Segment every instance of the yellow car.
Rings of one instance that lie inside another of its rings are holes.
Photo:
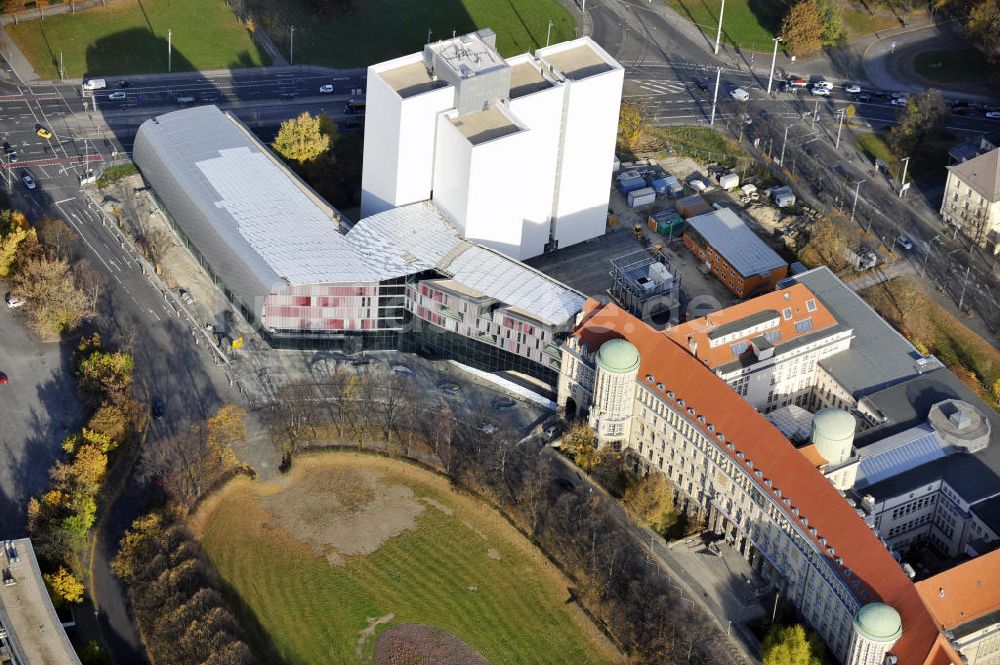
[[[38,126],[36,129],[36,134],[40,137],[45,139],[49,139],[53,138],[53,134],[43,126]]]

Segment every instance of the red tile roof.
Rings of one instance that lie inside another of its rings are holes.
[[[941,628],[948,630],[965,623],[1000,610],[1000,550],[995,550],[916,583],[917,590]]]
[[[780,349],[781,345],[797,338],[838,325],[832,314],[805,285],[796,284],[788,288],[771,292],[671,328],[666,334],[684,349],[688,349],[688,338],[693,338],[697,343],[697,358],[713,369],[737,360],[731,350],[732,341],[711,348],[709,334],[723,326],[761,312],[771,310],[777,314],[780,340],[774,345]],[[801,333],[796,330],[796,323],[807,318],[812,318],[812,329]],[[786,321],[782,313],[785,308],[792,308],[792,317]],[[809,311],[806,302],[813,300],[814,311]],[[741,340],[749,340],[751,336],[745,336]]]
[[[823,537],[838,556],[870,593],[862,604],[879,600],[893,606],[901,615],[904,633],[891,652],[898,657],[900,665],[936,664],[939,650],[937,626],[913,584],[886,548],[847,502],[817,470],[769,421],[690,354],[658,332],[613,304],[602,305],[591,299],[584,305],[582,322],[574,335],[593,352],[607,339],[623,337],[633,343],[640,353],[639,381],[648,374],[664,385],[663,399],[670,390],[690,408],[707,420],[704,426],[695,419],[689,421],[711,439],[720,433],[735,446],[735,451],[720,446],[738,465],[752,460],[753,468],[763,471],[763,479],[752,476],[764,493],[770,495],[784,508],[784,503],[762,481],[767,478],[799,512],[800,518],[794,517],[789,508],[785,511],[790,521],[807,517],[809,526],[817,530],[816,545],[824,552],[817,539]],[[737,450],[745,456],[743,461],[736,456]],[[707,428],[714,425],[714,433]]]

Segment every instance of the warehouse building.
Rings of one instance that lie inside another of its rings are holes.
[[[424,51],[370,66],[368,71],[361,216],[369,216],[392,208],[432,199],[456,226],[463,237],[503,252],[516,259],[525,259],[598,236],[605,232],[619,108],[625,70],[588,36],[504,60],[495,49],[495,34],[487,29],[425,45]]]
[[[272,343],[298,345],[318,344],[352,350],[364,348],[400,348],[455,358],[489,371],[514,370],[554,383],[559,364],[559,348],[584,300],[583,295],[495,250],[464,240],[452,221],[431,201],[393,208],[362,220],[353,227],[284,165],[237,120],[212,105],[167,113],[142,124],[137,134],[133,156],[179,236],[225,294]]]
[[[740,298],[752,297],[773,290],[779,280],[787,276],[788,263],[763,242],[731,209],[724,207],[713,212],[692,217],[687,220],[688,226],[683,235],[683,243],[707,268],[721,282],[733,293]]]

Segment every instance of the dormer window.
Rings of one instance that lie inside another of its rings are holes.
[[[646,381],[651,383],[655,380],[654,379],[653,375],[646,375],[645,380],[646,378]]]
[[[792,319],[792,309],[791,307],[787,307],[783,309],[782,314],[784,320],[788,321]]]
[[[810,299],[806,301],[806,308],[808,312],[814,312],[817,308],[815,299]]]

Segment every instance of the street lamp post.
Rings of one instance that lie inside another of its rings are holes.
[[[293,24],[290,28],[290,46],[289,65],[294,64],[294,39],[295,27]]]
[[[958,306],[959,311],[961,312],[964,301],[965,294],[970,272],[971,272],[972,265],[971,262],[967,268],[965,276]]]
[[[905,190],[905,181],[908,165],[910,158],[909,156],[902,159],[904,163],[902,175],[900,182],[900,187],[899,196],[901,199]]]
[[[770,95],[772,87],[774,73],[776,61],[776,55],[779,42],[782,42],[780,37],[773,38],[774,43],[774,47],[773,51],[767,90],[767,94]]]
[[[855,218],[855,214],[859,196],[859,192],[861,184],[865,183],[865,180],[861,180],[857,182],[850,220],[852,224]],[[869,224],[869,233],[871,228]]]
[[[838,112],[840,116],[837,133],[835,145],[835,149],[839,149],[839,144],[841,136],[841,132],[844,119],[846,113],[846,109],[841,108]]]
[[[936,235],[927,245],[923,262],[922,263],[920,275],[921,279],[923,279],[925,275],[927,261],[934,243],[941,240],[941,236]]]
[[[723,19],[725,4],[725,0],[722,0],[720,8],[720,13],[718,23],[717,35],[714,47],[714,52],[717,56],[719,54],[721,35],[723,23]]]
[[[550,41],[551,29],[553,25],[553,21],[552,20],[548,20],[548,24],[546,42],[546,47],[548,47],[550,43]]]
[[[785,153],[785,149],[787,140],[787,136],[790,126],[786,126],[784,133],[781,150],[781,153],[778,164],[783,166],[783,158]]]
[[[714,125],[714,121],[716,112],[717,100],[721,75],[721,67],[717,67],[717,75],[715,84],[710,120],[710,125]]]
[[[172,29],[168,29],[168,73],[172,71]]]

